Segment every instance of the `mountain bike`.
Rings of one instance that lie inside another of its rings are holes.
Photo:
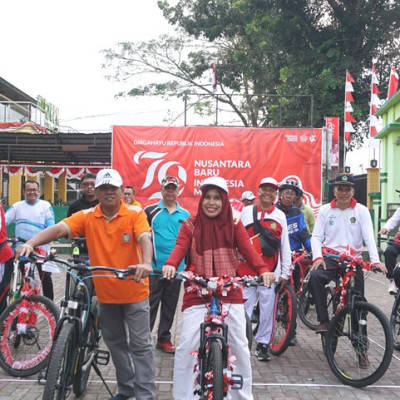
[[[326,256],[337,259],[339,264],[343,264],[345,272],[340,284],[336,290],[334,297],[340,299],[335,314],[330,323],[325,337],[325,352],[329,366],[334,374],[342,383],[355,387],[362,387],[370,385],[380,379],[389,367],[393,352],[393,341],[389,322],[384,313],[376,306],[367,302],[362,292],[355,287],[356,275],[364,274],[362,270],[370,271],[374,269],[369,262],[357,259],[349,252],[341,254],[326,254]]]
[[[95,266],[89,267],[77,258],[68,261],[56,258],[54,253],[48,257],[67,272],[65,287],[65,297],[61,304],[60,318],[57,327],[53,347],[45,374],[39,376],[39,384],[44,384],[43,400],[57,399],[61,400],[66,398],[72,390],[76,396],[81,396],[86,388],[92,366],[100,378],[111,396],[113,396],[97,365],[107,365],[110,358],[109,352],[98,349],[101,338],[101,332],[99,321],[97,299],[94,293],[94,287],[92,279],[92,272],[97,271],[110,272],[114,275],[96,275],[96,277],[104,277],[110,279],[131,279],[135,273],[135,269],[119,269],[111,267]]]
[[[34,273],[38,263],[44,263],[44,256],[36,255],[21,261],[15,260],[9,293],[10,298],[9,304],[0,317],[0,365],[3,370],[12,376],[25,377],[37,373],[46,366],[50,353],[59,314],[57,306],[50,300],[40,294],[40,281],[35,280]],[[22,274],[21,267],[24,269]]]
[[[200,296],[202,296],[202,290],[206,290],[207,294],[211,294],[210,302],[207,306],[208,311],[204,319],[200,326],[200,343],[198,351],[191,353],[197,357],[196,371],[198,374],[196,380],[196,388],[193,393],[199,396],[203,400],[222,400],[231,388],[237,390],[243,388],[243,379],[241,375],[231,373],[233,370],[232,360],[235,358],[229,353],[228,336],[228,326],[224,321],[229,312],[222,312],[223,304],[221,299],[224,291],[229,287],[251,286],[258,285],[260,278],[256,277],[250,277],[236,278],[224,277],[207,279],[197,276],[190,271],[184,271],[177,274],[175,279],[187,281],[191,284],[194,290],[198,290]]]
[[[305,250],[300,250],[298,251],[293,251],[291,255],[292,273],[290,277],[290,282],[295,292],[297,298],[298,298],[302,290],[305,283],[305,278],[307,274],[312,263],[312,255]],[[299,267],[297,272],[295,270],[296,264]]]

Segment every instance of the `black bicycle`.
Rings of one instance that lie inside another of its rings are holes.
[[[99,343],[101,339],[101,331],[99,322],[97,298],[94,294],[94,287],[92,279],[92,271],[99,271],[110,272],[114,275],[95,275],[117,279],[131,279],[136,271],[132,269],[121,269],[99,266],[88,267],[78,257],[68,261],[58,258],[53,254],[48,258],[53,262],[63,265],[66,272],[65,297],[61,304],[60,318],[57,325],[55,338],[48,365],[44,376],[39,375],[39,384],[44,384],[43,400],[50,400],[54,399],[61,400],[66,398],[72,390],[76,396],[81,396],[86,388],[92,366],[112,397],[112,393],[101,374],[98,365],[107,365],[110,359],[109,352],[99,349]]]

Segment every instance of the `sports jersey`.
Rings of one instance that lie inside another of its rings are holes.
[[[8,225],[15,222],[15,233],[16,237],[20,237],[26,239],[30,239],[36,235],[39,232],[50,226],[54,225],[55,221],[54,214],[51,204],[47,201],[39,199],[33,204],[31,204],[24,200],[15,203],[7,210],[5,215],[6,225]],[[51,245],[44,245],[42,246],[47,252]]]
[[[175,245],[179,230],[183,221],[190,216],[189,212],[176,203],[176,208],[171,214],[165,206],[162,200],[159,203],[148,206],[144,209],[152,229],[153,249],[153,268],[161,269],[167,260]],[[184,267],[184,260],[182,260],[177,269],[178,272],[182,271]]]
[[[336,207],[336,198],[330,203],[322,206],[317,217],[311,240],[313,259],[322,258],[322,247],[326,247],[341,252],[345,252],[348,245],[355,250],[356,255],[362,255],[364,241],[368,249],[371,262],[376,263],[380,262],[375,242],[372,222],[369,210],[364,206],[360,204],[353,198],[350,207],[343,210]]]
[[[141,208],[121,203],[120,208],[115,216],[109,220],[105,218],[101,210],[100,204],[92,208],[80,211],[60,222],[65,225],[69,232],[69,238],[80,236],[85,236],[92,266],[106,266],[126,269],[129,265],[140,264],[143,260],[139,241],[143,234],[150,236],[150,228],[147,221],[146,215]],[[141,301],[147,298],[149,294],[148,281],[147,277],[141,282],[93,277],[98,299],[101,303],[133,303]],[[93,272],[98,275],[114,275],[110,273]]]
[[[297,207],[293,206],[288,210],[282,207],[283,206],[279,203],[275,205],[279,209],[285,214],[287,222],[288,230],[289,235],[290,247],[292,251],[296,251],[300,250],[304,247],[307,251],[311,251],[310,235],[305,222],[304,214]]]
[[[271,227],[271,221],[272,221],[279,225],[275,228],[281,232],[281,246],[278,252],[278,257],[274,258],[276,256],[268,257],[262,255],[263,261],[275,272],[276,280],[280,278],[288,279],[291,267],[291,253],[286,218],[283,212],[273,205],[267,210],[263,210],[257,205],[257,218],[262,225]],[[243,209],[241,216],[241,220],[247,231],[249,237],[253,237],[255,232],[254,229],[253,206],[248,206]]]

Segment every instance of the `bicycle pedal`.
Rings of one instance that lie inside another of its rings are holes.
[[[236,374],[232,374],[231,377],[231,389],[238,390],[242,389],[243,385],[243,379],[242,375]]]
[[[43,370],[39,372],[37,380],[38,385],[45,385],[46,381],[46,370]]]
[[[108,364],[110,360],[110,353],[107,351],[102,350],[98,350],[95,356],[95,362],[100,365],[108,365]]]

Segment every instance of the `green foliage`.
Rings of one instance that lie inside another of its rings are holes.
[[[162,36],[159,40],[140,43],[120,43],[115,50],[105,50],[105,67],[110,67],[114,71],[110,78],[121,80],[134,80],[139,74],[157,74],[156,82],[135,87],[120,95],[137,96],[141,95],[182,96],[186,94],[212,95],[209,72],[213,62],[217,65],[219,102],[226,104],[236,113],[245,126],[265,126],[278,125],[295,126],[311,124],[311,96],[313,96],[313,126],[323,126],[325,116],[337,116],[343,119],[345,75],[347,69],[356,80],[354,84],[354,117],[359,121],[367,121],[369,113],[371,66],[373,61],[382,75],[380,88],[383,94],[387,89],[390,65],[399,63],[400,2],[395,0],[181,0],[172,6],[166,0],[157,2],[165,18],[177,28],[177,37]],[[360,123],[355,136],[359,144],[366,136],[368,125]],[[201,101],[195,108],[197,112],[204,113],[210,107]]]

